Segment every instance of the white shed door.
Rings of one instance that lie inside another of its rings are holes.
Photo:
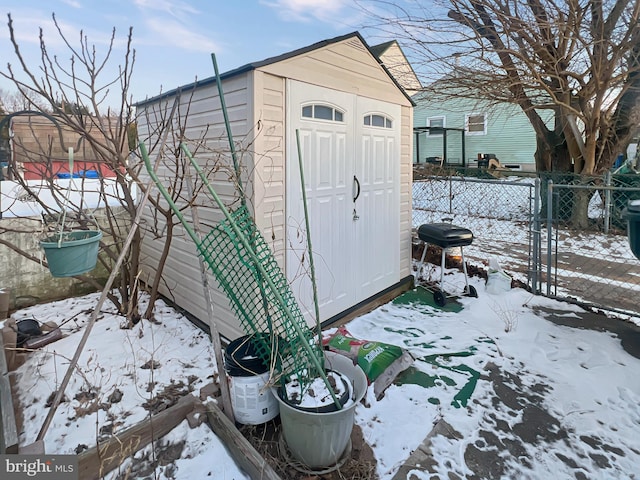
[[[390,104],[299,82],[288,80],[287,174],[286,202],[287,220],[286,272],[300,306],[308,319],[313,318],[314,304],[307,244],[296,131],[299,135],[317,286],[322,321],[347,309],[400,280],[400,208],[399,204],[400,106]]]

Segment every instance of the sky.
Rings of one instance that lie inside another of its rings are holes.
[[[211,53],[215,53],[220,72],[224,72],[246,64],[274,56],[324,40],[362,29],[366,22],[364,13],[353,0],[200,0],[29,0],[25,1],[5,0],[0,9],[3,17],[0,40],[0,56],[3,72],[7,63],[17,64],[9,38],[6,15],[10,13],[13,19],[17,39],[30,63],[38,60],[39,28],[43,29],[45,41],[49,48],[63,59],[70,57],[55,29],[51,18],[54,12],[63,33],[77,46],[81,31],[96,48],[99,59],[106,53],[112,29],[116,28],[115,55],[111,62],[114,68],[122,60],[129,28],[133,27],[133,45],[136,55],[131,94],[137,100],[213,75]],[[380,43],[389,39],[373,35],[368,37],[361,31],[370,44]],[[6,80],[0,78],[0,88],[14,90]]]

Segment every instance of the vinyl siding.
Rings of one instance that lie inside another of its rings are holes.
[[[415,98],[417,105],[414,110],[414,123],[415,127],[426,126],[428,118],[444,116],[446,128],[465,128],[465,116],[472,113],[484,113],[487,122],[486,135],[465,134],[465,155],[467,164],[473,166],[478,154],[494,153],[502,164],[512,164],[521,165],[526,169],[531,169],[535,165],[534,156],[536,148],[536,135],[528,119],[518,107],[507,104],[496,106],[489,106],[473,100],[464,101],[459,99],[439,100],[429,97]],[[420,163],[424,163],[426,157],[444,157],[442,136],[431,136],[421,133],[419,147]],[[451,163],[462,163],[461,132],[450,130],[447,134],[447,160]],[[414,160],[416,153],[416,149],[414,144]]]
[[[175,115],[184,118],[188,111],[185,133],[188,145],[201,166],[207,171],[212,170],[209,179],[213,188],[227,205],[234,205],[238,198],[235,186],[228,180],[233,177],[233,163],[230,155],[224,120],[216,85],[212,84],[192,91],[182,91],[179,111]],[[169,255],[164,270],[160,290],[162,294],[198,318],[206,322],[208,317],[198,257],[194,243],[180,225],[175,230]],[[243,181],[249,193],[252,188],[249,174],[254,168],[249,146],[252,127],[249,121],[252,99],[249,94],[250,74],[229,78],[222,84],[234,140],[243,175]],[[224,294],[218,289],[216,279],[209,275],[215,322],[220,333],[231,340],[243,334]],[[147,207],[143,221],[143,245],[142,249],[143,279],[150,282],[155,274],[154,267],[160,258],[163,241],[157,240],[151,228],[156,222]],[[144,111],[140,113],[139,133],[142,139],[149,135],[149,129],[159,120],[158,114],[163,111],[165,116],[170,112],[175,97],[170,97],[144,106]],[[207,233],[212,225],[222,220],[222,214],[207,196],[200,195],[197,202],[198,212],[203,234]],[[190,209],[183,211],[188,222],[193,225]],[[161,179],[169,173],[161,168],[157,173]],[[162,221],[158,225],[162,232]],[[167,145],[174,145],[170,139]]]
[[[401,241],[400,262],[401,276],[410,275],[412,150],[412,107],[410,102],[356,37],[228,78],[222,83],[233,134],[242,163],[243,179],[250,205],[258,225],[281,267],[285,270],[286,174],[285,170],[287,135],[295,133],[286,131],[286,79],[291,78],[346,92],[382,100],[401,105],[401,176],[400,201]],[[210,177],[214,187],[228,204],[236,200],[234,186],[228,181],[232,171],[230,155],[225,154],[218,158],[219,153],[229,151],[216,84],[210,84],[182,93],[180,116],[185,114],[187,99],[193,92],[185,136],[191,139],[205,138],[207,144],[194,155],[201,163],[217,161],[220,168]],[[163,277],[161,292],[198,318],[206,320],[207,314],[198,262],[193,242],[180,228],[175,236]],[[236,338],[243,334],[229,307],[226,296],[213,288],[214,316],[220,333],[228,338]],[[160,256],[161,242],[154,240],[150,227],[145,227],[143,250],[144,274],[148,280],[154,273],[152,266]],[[222,215],[204,197],[199,203],[199,214],[202,225],[213,225]],[[148,111],[171,111],[173,96],[142,106]],[[140,123],[139,130],[142,137],[158,119],[152,115]],[[151,224],[153,220],[148,209],[144,223]],[[210,277],[209,285],[216,286],[216,280]],[[191,221],[188,209],[185,216]]]

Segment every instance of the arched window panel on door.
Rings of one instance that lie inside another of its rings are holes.
[[[382,128],[386,128],[390,129],[393,128],[393,120],[385,115],[377,114],[366,114],[364,118],[363,122],[365,126],[368,126]]]
[[[325,104],[310,104],[302,106],[302,117],[305,118],[336,122],[344,122],[344,112],[333,106]]]

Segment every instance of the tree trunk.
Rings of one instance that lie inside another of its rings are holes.
[[[537,144],[537,149],[535,153],[536,169],[541,182],[541,205],[540,216],[542,220],[547,220],[548,204],[548,181],[550,180],[555,184],[562,184],[571,183],[573,179],[570,157],[567,145],[554,132],[548,131],[544,136],[538,135],[536,140]],[[553,206],[553,216],[554,220],[568,220],[571,216],[573,205],[572,195],[573,191],[569,189],[558,189]]]
[[[571,220],[571,226],[576,229],[585,230],[589,228],[588,208],[590,200],[594,192],[589,189],[572,189],[571,192],[573,193],[572,198],[573,202]]]

